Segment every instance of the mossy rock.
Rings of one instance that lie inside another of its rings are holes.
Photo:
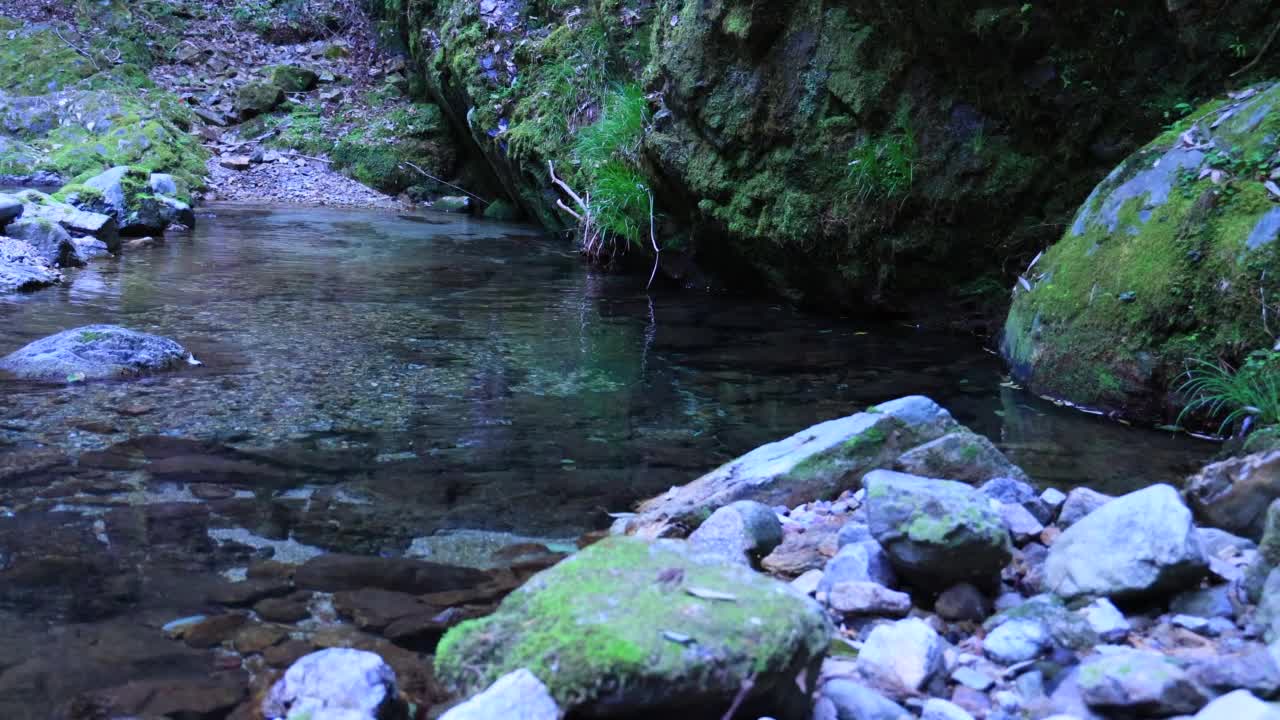
[[[254,81],[245,84],[237,90],[235,98],[235,108],[241,120],[248,120],[271,111],[285,101],[285,92],[280,86],[270,82]]]
[[[537,576],[506,599],[492,616],[458,625],[443,637],[435,657],[438,678],[463,694],[474,694],[506,673],[525,667],[544,682],[563,709],[591,716],[679,709],[683,712],[712,707],[722,711],[749,678],[755,680],[752,696],[777,701],[796,692],[796,676],[816,669],[830,642],[831,628],[820,608],[793,588],[734,563],[696,552],[686,542],[614,537],[598,543]]]
[[[514,206],[505,200],[499,199],[489,204],[485,209],[483,214],[486,219],[507,222],[512,222],[520,219],[520,211]]]
[[[317,73],[307,68],[294,65],[278,65],[271,69],[271,83],[280,87],[286,92],[303,92],[311,90],[316,86],[319,77]]]
[[[1188,399],[1177,393],[1190,360],[1240,360],[1253,350],[1270,349],[1274,341],[1262,319],[1261,298],[1276,298],[1280,289],[1280,206],[1266,184],[1280,167],[1280,84],[1269,84],[1209,103],[1125,161],[1094,189],[1059,242],[1052,246],[1017,285],[1000,346],[1015,375],[1035,391],[1142,420],[1165,422],[1174,420]]]

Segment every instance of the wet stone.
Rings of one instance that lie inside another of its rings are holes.
[[[292,584],[285,580],[258,579],[224,584],[219,586],[209,593],[209,601],[228,606],[248,606],[267,598],[280,597],[290,594],[293,590]]]
[[[182,635],[182,639],[187,645],[197,648],[211,648],[222,644],[230,639],[247,621],[247,616],[240,614],[226,614],[210,617],[187,628]]]
[[[254,611],[265,620],[276,622],[288,623],[297,622],[310,617],[309,600],[312,593],[303,591],[284,597],[270,598],[259,601],[254,606]]]

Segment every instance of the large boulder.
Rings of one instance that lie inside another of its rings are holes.
[[[34,247],[21,240],[0,236],[0,293],[33,290],[61,282],[63,276],[40,256]]]
[[[544,684],[528,670],[521,669],[504,676],[483,692],[444,714],[440,720],[495,720],[499,718],[506,720],[559,720],[561,714],[557,705]]]
[[[1174,658],[1155,652],[1115,648],[1087,658],[1081,666],[1077,680],[1082,697],[1088,706],[1106,712],[1161,716],[1189,714],[1195,712],[1205,705],[1208,699],[1203,691],[1188,675],[1184,667]]]
[[[705,554],[683,541],[612,537],[594,545],[536,576],[506,599],[492,616],[458,625],[443,638],[436,653],[437,677],[463,694],[477,693],[505,674],[525,667],[539,678],[566,711],[591,716],[624,713],[652,713],[675,708],[692,713],[696,707],[725,707],[751,678],[753,697],[786,702],[801,671],[812,670],[829,645],[831,629],[819,605],[793,588],[714,554]]]
[[[307,655],[296,661],[271,688],[261,706],[262,715],[269,720],[289,718],[306,718],[310,720],[408,720],[408,706],[399,696],[395,671],[378,654],[347,648],[330,648]]]
[[[990,586],[1011,558],[1010,536],[1001,515],[993,509],[987,497],[970,486],[958,482],[925,478],[877,469],[862,479],[866,490],[867,511],[872,534],[883,547],[899,576],[916,586],[940,591],[961,581]]]
[[[888,402],[861,413],[816,425],[785,439],[758,448],[689,483],[642,503],[636,516],[626,523],[626,532],[647,537],[660,537],[686,534],[718,508],[737,500],[752,500],[769,505],[794,505],[820,498],[831,497],[856,486],[863,474],[876,467],[887,467],[904,452],[962,428],[947,411],[926,397],[914,396]]]
[[[57,224],[45,219],[32,217],[20,219],[9,224],[5,232],[9,237],[26,242],[44,262],[51,266],[68,267],[80,264],[77,249],[67,231]]]
[[[1280,449],[1243,457],[1233,458],[1208,465],[1187,480],[1184,493],[1195,514],[1206,524],[1257,540],[1263,536],[1267,506],[1280,496]]]
[[[1062,597],[1103,596],[1119,599],[1128,599],[1187,588],[1197,582],[1206,572],[1208,563],[1190,511],[1183,503],[1177,491],[1168,485],[1155,485],[1111,501],[1066,529],[1051,547],[1045,563],[1045,588]]]
[[[277,86],[286,92],[302,92],[312,90],[316,85],[320,76],[314,71],[301,66],[285,64],[271,68],[271,83]]]
[[[1002,350],[1017,377],[1035,391],[1145,420],[1172,422],[1188,398],[1179,394],[1189,359],[1238,362],[1255,349],[1271,350],[1274,340],[1259,313],[1260,299],[1280,296],[1280,273],[1271,272],[1280,254],[1280,209],[1272,196],[1273,176],[1280,163],[1274,152],[1274,140],[1280,129],[1280,82],[1225,96],[1200,108],[1122,163],[1094,189],[1061,239],[1018,280],[1004,331]]]
[[[190,355],[181,345],[170,339],[110,325],[91,325],[65,331],[36,341],[0,359],[0,370],[22,378],[49,381],[110,379],[175,368],[183,364]]]
[[[92,236],[106,243],[112,252],[118,251],[120,247],[117,222],[113,215],[81,210],[70,204],[57,201],[53,197],[35,190],[26,190],[15,196],[23,201],[24,207],[23,219],[42,219],[59,225],[73,236]]]
[[[11,195],[0,193],[0,232],[10,222],[18,218],[23,213],[23,204],[19,199]]]
[[[252,81],[240,87],[235,93],[235,110],[241,120],[247,120],[269,112],[285,100],[284,90],[279,86],[272,83],[259,81]]]

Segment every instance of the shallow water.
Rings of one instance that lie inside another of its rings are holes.
[[[22,717],[18,709],[42,707],[74,690],[120,682],[143,672],[150,645],[129,662],[84,660],[76,681],[30,664],[68,638],[123,632],[155,633],[157,623],[201,609],[203,580],[272,552],[335,550],[396,555],[415,549],[441,559],[466,559],[468,543],[422,541],[423,536],[464,527],[562,539],[608,525],[608,515],[763,443],[897,396],[926,393],[1000,446],[1039,483],[1063,488],[1084,484],[1112,494],[1156,482],[1177,482],[1216,448],[1192,439],[1122,426],[1052,405],[1009,385],[998,360],[967,339],[806,315],[775,304],[671,290],[645,294],[642,279],[593,272],[560,242],[526,228],[440,215],[213,206],[191,235],[71,272],[64,287],[0,300],[0,354],[66,328],[104,321],[172,337],[186,345],[204,366],[129,382],[49,386],[0,379],[0,632],[19,640],[0,650],[0,716]]]

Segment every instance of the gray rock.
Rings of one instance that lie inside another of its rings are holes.
[[[925,478],[888,471],[878,470],[867,474],[863,480],[867,493],[868,518],[872,533],[883,548],[900,576],[923,588],[942,589],[960,582],[991,583],[1012,557],[1009,535],[1002,519],[991,507],[987,498],[969,486],[957,482]]]
[[[921,715],[921,720],[973,720],[973,716],[967,711],[955,704],[939,698],[930,698],[925,702]]]
[[[1075,667],[1066,671],[1051,694],[1048,706],[1050,712],[1056,713],[1055,717],[1065,717],[1077,720],[1100,720],[1101,716],[1094,712],[1084,701],[1079,683],[1079,667]]]
[[[838,583],[832,586],[825,596],[827,606],[845,615],[863,616],[905,617],[910,611],[912,606],[910,595],[886,588],[874,582],[856,581]]]
[[[61,273],[48,264],[31,245],[21,240],[0,236],[0,293],[6,293],[33,290],[61,282],[63,278]]]
[[[1020,700],[1020,705],[1025,706],[1030,703],[1037,701],[1045,696],[1045,685],[1044,674],[1038,670],[1031,670],[1018,676],[1015,682],[1015,687]]]
[[[1239,689],[1245,689],[1262,697],[1273,698],[1280,694],[1280,669],[1272,652],[1262,645],[1253,645],[1241,652],[1226,654],[1217,653],[1193,660],[1187,669],[1188,673],[1197,684],[1215,694],[1220,694]]]
[[[785,439],[758,448],[689,483],[640,504],[637,515],[626,522],[627,533],[649,538],[682,535],[713,510],[736,500],[753,500],[769,505],[795,505],[794,498],[810,499],[834,496],[857,485],[861,477],[870,469],[886,466],[905,449],[932,440],[960,427],[945,410],[929,399],[916,396],[885,403],[865,412],[816,425]]]
[[[1268,506],[1265,517],[1264,530],[1258,549],[1258,555],[1248,569],[1243,583],[1246,594],[1252,602],[1258,602],[1261,596],[1264,584],[1271,571],[1280,565],[1280,500],[1275,500]]]
[[[1023,480],[1027,477],[1024,471],[1015,465],[986,438],[965,428],[961,428],[936,439],[915,447],[898,457],[894,463],[893,469],[910,474],[928,477],[937,477],[972,483],[982,482],[995,478],[1012,478]]]
[[[158,173],[153,173],[149,176],[148,185],[153,194],[163,195],[173,197],[179,193],[179,188],[176,180],[174,176],[170,174]]]
[[[947,589],[938,596],[934,609],[939,616],[948,621],[980,621],[985,619],[991,614],[991,604],[980,590],[971,584],[967,583],[961,583]]]
[[[69,204],[56,201],[49,195],[33,190],[26,190],[16,196],[24,202],[23,219],[40,218],[59,225],[73,236],[92,236],[106,243],[112,252],[117,252],[120,248],[118,226],[113,215],[84,211]]]
[[[1204,618],[1192,615],[1174,615],[1169,619],[1170,624],[1200,634],[1206,634],[1209,629],[1209,621]]]
[[[98,212],[114,215],[121,230],[125,231],[128,227],[128,194],[125,188],[125,181],[132,169],[128,166],[115,166],[85,181],[83,185],[101,195],[92,203],[95,207],[87,208],[77,202],[72,202],[73,205]]]
[[[1276,568],[1270,572],[1264,584],[1254,617],[1255,622],[1264,632],[1266,640],[1270,643],[1280,641],[1280,568]]]
[[[835,584],[843,582],[865,581],[874,582],[887,587],[896,586],[896,577],[889,559],[879,544],[872,540],[843,546],[832,559],[827,562],[817,588],[818,592],[826,592]]]
[[[985,691],[991,688],[995,683],[994,678],[982,672],[967,666],[962,666],[951,673],[951,679],[958,684],[979,691]]]
[[[1001,625],[1012,622],[1037,624],[1043,632],[1037,632],[1023,629],[1009,636],[1010,641],[1025,637],[1037,640],[1045,635],[1050,639],[1044,650],[1058,647],[1073,650],[1080,650],[1090,648],[1098,644],[1099,638],[1083,616],[1068,609],[1060,599],[1050,595],[1041,595],[1028,599],[1015,607],[1002,611],[985,622],[984,626],[988,632],[988,639]],[[1008,655],[1013,656],[1012,650]]]
[[[1192,714],[1204,706],[1208,699],[1179,663],[1171,658],[1155,652],[1116,648],[1087,658],[1081,665],[1077,681],[1084,701],[1091,707],[1113,712],[1122,711],[1160,715]]]
[[[1155,485],[1109,502],[1064,531],[1050,549],[1044,568],[1046,588],[1062,597],[1099,596],[1127,599],[1180,590],[1196,583],[1206,573],[1208,565],[1189,511],[1175,490],[1167,485]]]
[[[1219,585],[1214,587],[1184,592],[1173,598],[1170,604],[1170,609],[1175,613],[1207,618],[1219,617],[1224,618],[1233,618],[1235,614],[1235,608],[1230,598],[1231,588],[1227,585]]]
[[[51,381],[65,381],[71,378],[89,380],[125,377],[149,371],[171,369],[182,365],[188,357],[187,351],[173,340],[109,325],[91,325],[61,332],[34,342],[0,359],[0,369],[22,378]]]
[[[1048,522],[1052,519],[1053,511],[1048,505],[1044,503],[1031,485],[1023,480],[1009,477],[999,477],[991,480],[983,484],[979,489],[983,494],[1003,504],[1013,504],[1022,506],[1039,521],[1043,524]]]
[[[1258,549],[1258,544],[1253,540],[1239,536],[1217,528],[1203,527],[1198,527],[1197,531],[1201,538],[1206,554],[1212,556],[1221,556],[1241,553]]]
[[[69,267],[79,264],[79,259],[74,245],[69,234],[60,225],[41,218],[23,218],[10,223],[5,231],[9,237],[26,242],[35,250],[38,256],[48,265],[60,267]]]
[[[128,166],[116,166],[86,181],[84,185],[95,192],[92,196],[87,193],[70,195],[71,203],[82,210],[106,214],[114,217],[120,232],[128,234],[160,234],[171,224],[194,225],[194,214],[188,205],[166,195],[146,192],[153,176]],[[161,176],[161,184],[166,184]]]
[[[491,720],[498,718],[513,720],[558,720],[562,715],[558,706],[543,683],[528,670],[521,669],[504,676],[483,692],[444,714],[439,720]]]
[[[1085,620],[1093,631],[1105,642],[1118,642],[1127,636],[1131,629],[1131,625],[1124,615],[1115,605],[1105,598],[1099,598],[1077,611]]]
[[[111,254],[105,242],[90,237],[72,238],[72,241],[80,265],[96,258]]]
[[[11,195],[0,193],[0,231],[10,222],[21,216],[24,210],[21,200]]]
[[[983,639],[983,648],[988,657],[998,662],[1008,665],[1034,659],[1048,652],[1053,646],[1053,640],[1046,626],[1037,620],[1029,619],[1014,619],[999,625]]]
[[[271,688],[262,704],[262,714],[269,719],[306,717],[310,720],[387,720],[403,716],[406,711],[398,694],[395,671],[377,654],[346,648],[331,648],[307,655],[295,662]]]
[[[1027,543],[1038,538],[1044,529],[1043,524],[1028,510],[1023,505],[1005,503],[1000,506],[999,512],[1015,542],[1020,545]]]
[[[1280,720],[1280,706],[1262,701],[1246,690],[1241,689],[1216,698],[1198,712],[1195,716],[1195,720]]]
[[[916,617],[878,626],[872,630],[859,654],[856,665],[860,672],[896,687],[912,690],[920,690],[938,673],[943,669],[943,641],[929,625]]]
[[[1067,499],[1067,495],[1061,491],[1055,488],[1046,488],[1039,496],[1042,503],[1052,511],[1056,515]]]
[[[791,581],[791,585],[800,592],[806,595],[813,595],[818,589],[819,585],[825,574],[822,570],[810,570]]]
[[[781,524],[772,508],[753,501],[738,501],[717,510],[696,530],[688,538],[689,543],[699,549],[714,553],[734,562],[750,565],[767,555],[783,541],[783,532]]]
[[[1056,523],[1064,530],[1114,499],[1113,497],[1086,488],[1081,487],[1071,489],[1062,505]]]
[[[913,716],[901,706],[862,684],[848,679],[835,679],[825,683],[820,690],[820,698],[829,701],[834,708],[838,720],[902,720]]]
[[[1205,524],[1256,540],[1262,537],[1267,506],[1280,496],[1280,449],[1234,458],[1208,465],[1186,480],[1184,493],[1191,508]]]
[[[847,545],[867,541],[873,541],[869,526],[861,522],[851,521],[842,526],[837,535],[837,547],[842,548]]]

